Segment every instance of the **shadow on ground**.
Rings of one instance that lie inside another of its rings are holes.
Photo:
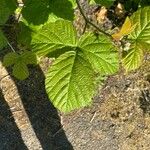
[[[0,150],[12,150],[12,148],[16,150],[20,149],[25,150],[27,150],[27,148],[24,143],[21,137],[20,131],[19,130],[15,122],[9,107],[3,96],[1,89],[0,90]]]
[[[17,87],[18,91],[18,93],[20,96],[25,110],[28,116],[33,129],[41,145],[43,150],[73,150],[72,146],[68,140],[62,127],[60,118],[57,111],[51,103],[46,93],[44,85],[44,80],[45,78],[43,72],[39,66],[30,69],[30,77],[24,81],[20,81],[16,80],[13,76],[11,77]],[[12,150],[20,150],[20,145],[22,150],[26,148],[21,138],[19,131],[16,126],[10,110],[3,97],[2,93],[1,91],[0,109],[1,114],[4,119],[0,119],[0,150],[11,150],[5,145],[10,145],[11,149]],[[15,143],[15,147],[11,146],[12,144],[10,143]],[[7,71],[11,74],[9,70]]]

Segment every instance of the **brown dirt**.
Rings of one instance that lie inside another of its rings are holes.
[[[149,150],[150,148],[150,95],[150,84],[149,80],[150,66],[150,62],[145,62],[142,67],[138,70],[129,74],[129,75],[121,77],[118,75],[109,78],[106,85],[99,94],[95,97],[94,101],[93,106],[76,112],[63,117],[63,122],[66,133],[70,142],[72,143],[76,150],[112,150]]]
[[[109,77],[105,85],[102,90],[99,90],[95,98],[94,97],[92,106],[67,114],[63,114],[57,111],[50,102],[45,91],[44,84],[44,73],[52,62],[45,58],[38,67],[30,66],[30,76],[27,80],[19,81],[12,76],[10,68],[4,68],[0,62],[0,150],[27,150],[25,149],[34,150],[82,150],[150,150],[150,60],[145,61],[141,68],[127,75],[117,75]],[[110,21],[106,20],[106,26],[111,27]],[[4,53],[0,53],[0,61],[3,59]],[[79,25],[84,27],[84,22]],[[10,38],[15,37],[9,34]],[[16,44],[11,43],[15,48]],[[7,48],[6,51],[10,51]]]
[[[69,114],[62,114],[57,112],[48,99],[44,87],[44,76],[42,70],[38,67],[32,68],[30,78],[24,81],[18,81],[8,74],[9,70],[6,70],[1,63],[0,71],[1,90],[0,119],[0,139],[4,143],[0,142],[0,150],[19,150],[21,146],[23,149],[38,150],[42,149],[49,150],[57,149],[62,150],[72,149],[77,150],[125,150],[150,150],[150,77],[150,62],[146,61],[140,69],[125,76],[121,75],[117,75],[108,78],[106,84],[94,99],[93,105],[90,107],[75,111]],[[47,59],[40,65],[45,73],[47,67],[51,62]],[[43,65],[47,63],[47,66]]]

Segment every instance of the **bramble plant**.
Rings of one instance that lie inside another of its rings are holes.
[[[125,21],[120,30],[116,33],[108,32],[101,29],[87,17],[83,10],[79,0],[23,0],[22,4],[21,6],[17,0],[0,0],[0,49],[9,46],[13,51],[5,55],[3,63],[5,67],[12,66],[13,74],[18,79],[23,80],[29,77],[28,64],[37,64],[37,57],[42,57],[46,56],[51,58],[55,58],[55,60],[46,73],[45,85],[48,96],[56,108],[63,112],[69,112],[75,109],[90,105],[98,84],[102,84],[105,76],[116,74],[119,70],[119,63],[121,58],[122,65],[126,72],[139,68],[143,61],[145,52],[150,52],[150,7],[146,6],[148,2],[144,0],[143,1],[137,0],[130,0],[129,3],[125,2],[125,8],[130,11],[133,6],[139,9],[129,17],[126,17]],[[23,44],[26,48],[26,50],[17,51],[13,48],[8,39],[4,36],[3,29],[7,27],[7,21],[10,15],[16,13],[19,17],[15,30],[20,30],[17,39],[18,44]],[[77,7],[86,23],[96,29],[96,33],[93,31],[84,31],[82,35],[78,36],[77,32],[72,22],[75,20],[74,11]],[[117,1],[113,0],[88,0],[89,4],[99,4],[108,8],[112,6]],[[125,40],[131,44],[128,50],[120,50],[120,46],[118,46],[114,43]],[[120,59],[120,52],[122,52],[122,56]]]

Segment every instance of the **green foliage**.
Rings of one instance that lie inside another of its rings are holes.
[[[91,104],[91,97],[93,96],[95,88],[94,81],[94,73],[90,63],[88,61],[83,55],[81,51],[75,52],[76,51],[71,51],[63,54],[59,57],[56,60],[52,66],[49,70],[46,76],[46,89],[49,96],[54,105],[55,106],[60,110],[64,112],[68,112],[77,108],[83,107],[88,105]]]
[[[144,51],[149,51],[150,49],[150,7],[145,7],[140,9],[135,13],[131,16],[131,20],[132,24],[137,24],[136,27],[129,36],[128,38],[129,38],[132,44],[131,43],[131,48],[123,60],[123,64],[124,64],[126,70],[128,71],[136,69],[142,64],[144,53]]]
[[[125,0],[124,3],[125,10],[130,12],[131,11],[136,11],[138,8],[141,0]]]
[[[22,21],[20,21],[19,26],[20,31],[19,31],[18,35],[17,40],[18,43],[27,47],[30,47],[31,39],[31,33],[35,31],[32,31],[36,28],[32,29],[31,26],[26,25],[24,20],[24,22]]]
[[[131,45],[129,52],[128,52],[123,60],[123,64],[127,72],[131,71],[132,70],[137,69],[141,64],[143,60],[144,56],[143,50],[135,43]]]
[[[107,36],[103,35],[102,34],[97,36],[92,33],[88,33],[88,34],[83,35],[80,39],[78,46],[82,50],[84,54],[92,65],[94,69],[98,71],[101,75],[109,75],[114,73],[118,71],[118,53],[116,48],[113,44],[112,42]]]
[[[26,79],[29,75],[28,69],[27,66],[29,64],[37,64],[37,60],[35,54],[29,51],[27,51],[21,54],[18,54],[14,52],[11,52],[6,55],[5,56],[3,62],[4,66],[9,67],[7,66],[12,66],[13,64],[13,75],[17,78],[21,80],[22,80]]]
[[[90,2],[90,4],[101,4],[103,6],[109,7],[113,4],[115,0],[89,0]]]
[[[131,35],[128,37],[134,41],[136,41],[136,43],[145,49],[150,50],[150,30],[149,32],[150,26],[150,7],[147,7],[140,9],[135,13],[132,15],[131,20],[132,24],[136,24],[137,22],[137,25],[135,29],[131,34]]]
[[[141,3],[140,3],[142,7],[145,6],[149,6],[150,4],[150,0],[141,0]]]
[[[13,69],[13,74],[17,79],[22,80],[26,79],[29,75],[28,66],[27,68],[26,64],[21,61],[21,58],[19,62],[19,58],[17,62],[18,63],[15,63],[12,69]]]
[[[17,59],[19,56],[17,53],[13,52],[10,52],[12,53],[7,53],[9,54],[5,55],[3,62],[3,65],[6,67],[10,66],[15,64]]]
[[[6,24],[5,23],[8,19],[8,18],[13,12],[17,7],[17,0],[0,0],[0,25]],[[6,40],[6,38],[2,32],[0,28],[0,49],[1,49],[7,45]]]
[[[129,14],[137,10],[131,17],[120,32],[122,33],[121,37],[115,38],[107,33],[103,34],[99,33],[86,32],[79,38],[73,24],[74,18],[74,9],[77,7],[76,0],[23,0],[24,6],[20,12],[22,17],[19,20],[19,30],[16,25],[17,31],[19,31],[18,40],[19,46],[26,46],[23,48],[31,49],[31,51],[23,51],[19,53],[12,52],[5,55],[3,63],[6,67],[12,66],[13,74],[16,78],[22,80],[26,79],[29,75],[28,65],[31,64],[37,65],[37,60],[36,56],[40,57],[47,56],[51,58],[54,57],[55,59],[54,63],[50,66],[46,75],[45,85],[47,93],[54,106],[65,113],[81,107],[90,106],[92,98],[98,85],[103,83],[107,76],[117,73],[119,69],[119,49],[115,45],[114,40],[122,40],[123,36],[127,36],[126,40],[131,44],[129,50],[123,52],[124,56],[122,61],[125,69],[127,72],[138,68],[142,63],[145,51],[150,52],[150,7],[147,7],[138,9],[139,7],[143,7],[149,4],[149,1],[133,0],[122,1],[108,0],[89,0],[89,4],[99,4],[108,8],[114,4],[114,2],[123,2],[125,9]],[[0,0],[0,26],[4,27],[6,22],[11,14],[13,14],[17,6],[17,0]],[[7,40],[3,33],[0,27],[0,49],[7,45]],[[92,24],[87,21],[87,23]],[[8,45],[12,48],[10,44]]]
[[[0,31],[0,51],[5,45],[6,47],[7,41],[6,43],[6,39],[1,30]]]
[[[37,33],[33,34],[31,43],[32,49],[35,52],[39,55],[41,56],[41,55],[43,56],[50,53],[52,55],[54,51],[58,51],[54,53],[56,54],[60,54],[65,52],[63,51],[67,51],[68,47],[76,47],[77,40],[76,36],[76,32],[71,22],[64,20],[59,20],[53,23],[49,23],[43,26]],[[65,47],[67,47],[66,49],[62,49]]]
[[[30,24],[38,25],[43,24],[48,20],[52,22],[52,21],[56,21],[58,18],[62,18],[68,20],[72,20],[73,22],[74,16],[74,11],[73,9],[74,5],[75,5],[73,0],[52,0],[26,0],[25,2],[25,6],[22,11],[22,14],[25,20]]]
[[[89,105],[94,92],[94,76],[95,70],[103,75],[115,73],[118,69],[118,53],[115,47],[110,39],[103,35],[97,36],[92,33],[84,34],[79,40],[77,37],[76,32],[71,22],[63,20],[59,20],[54,23],[50,23],[44,26],[39,32],[34,34],[32,38],[31,47],[32,45],[32,50],[41,56],[49,54],[50,57],[56,56],[58,57],[50,68],[46,76],[46,89],[48,94],[54,105],[62,111],[67,112],[80,107]],[[74,104],[70,103],[73,102]]]
[[[17,7],[17,0],[0,0],[0,24],[4,24],[7,20],[8,18],[13,12]]]

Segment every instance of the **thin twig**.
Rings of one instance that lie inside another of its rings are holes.
[[[89,20],[85,15],[83,11],[81,6],[80,5],[79,0],[76,0],[76,2],[80,12],[84,19],[86,23],[91,25],[92,26],[98,30],[96,31],[98,31],[112,38],[112,36],[104,31],[102,30],[97,26],[93,23],[89,21]]]
[[[91,124],[95,118],[97,113],[95,112],[90,121]]]
[[[63,125],[57,132],[52,135],[54,137],[63,130]]]
[[[7,43],[13,52],[15,52],[15,50],[9,42],[8,40]]]
[[[83,35],[85,33],[87,26],[87,22],[85,22],[85,25],[83,30],[82,33]]]

